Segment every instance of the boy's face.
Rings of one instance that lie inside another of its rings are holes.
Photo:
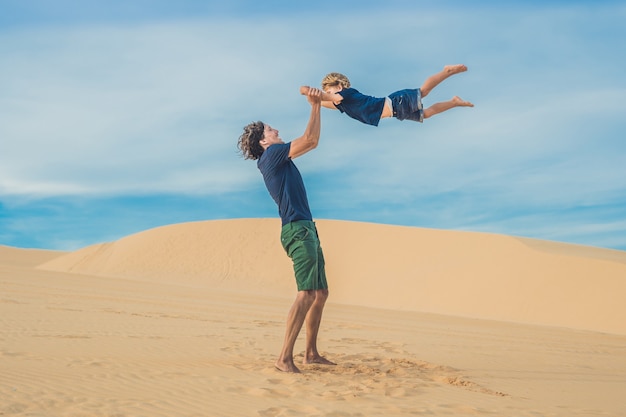
[[[328,86],[325,91],[327,93],[331,94],[336,93],[342,90],[342,86],[340,85],[335,85],[333,86]]]

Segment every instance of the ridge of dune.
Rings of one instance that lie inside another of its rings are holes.
[[[280,222],[273,219],[243,219],[236,220],[201,221],[176,224],[154,228],[125,237],[114,242],[95,244],[49,261],[39,266],[42,269],[91,275],[127,278],[136,278],[203,286],[210,285],[224,288],[241,289],[250,287],[251,291],[258,291],[260,286],[279,287],[291,273],[289,259],[281,259],[282,249],[279,244]],[[291,289],[286,289],[285,293],[291,293]]]
[[[2,245],[0,245],[0,264],[14,266],[34,267],[42,263],[60,256],[69,252],[67,252],[50,250],[18,248]]]
[[[453,231],[331,220],[316,220],[325,254],[332,302],[395,310],[407,310],[503,321],[508,321],[622,334],[626,334],[626,302],[626,252],[486,233]],[[291,297],[296,293],[291,264],[279,243],[280,223],[279,219],[234,219],[184,223],[160,227],[131,235],[114,242],[95,245],[59,256],[40,265],[42,269],[91,275],[131,278]]]

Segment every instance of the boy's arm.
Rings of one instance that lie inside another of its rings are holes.
[[[335,93],[330,93],[322,92],[321,98],[322,102],[321,105],[326,108],[337,110],[335,103],[340,103],[343,99],[342,95]],[[305,96],[312,87],[306,86],[300,86],[300,93]]]
[[[337,110],[337,108],[333,102],[331,101],[322,101],[321,103],[322,107],[329,108],[327,109]]]
[[[291,141],[289,156],[292,160],[293,159],[302,155],[317,147],[319,140],[321,128],[321,119],[320,115],[322,91],[317,89],[312,88],[307,91],[306,95],[311,107],[311,112],[308,124],[303,135]]]

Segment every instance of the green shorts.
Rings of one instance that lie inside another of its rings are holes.
[[[325,270],[325,262],[316,227],[313,221],[302,220],[289,223],[282,227],[281,234],[281,242],[284,249],[293,262],[298,291],[310,290],[327,289],[328,287]]]

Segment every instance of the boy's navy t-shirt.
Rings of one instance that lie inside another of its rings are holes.
[[[291,222],[299,220],[307,220],[312,221],[312,217],[309,206],[305,188],[302,178],[299,171],[293,162],[289,157],[290,143],[285,144],[276,144],[272,145],[265,150],[257,162],[258,167],[263,176],[265,184],[270,194],[278,206],[279,214],[281,218],[283,226]]]
[[[339,104],[335,104],[335,107],[349,116],[364,123],[376,126],[378,126],[383,109],[384,108],[385,98],[379,98],[365,95],[353,88],[346,88],[338,92],[343,98]]]

